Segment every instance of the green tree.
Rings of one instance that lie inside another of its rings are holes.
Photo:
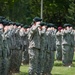
[[[72,23],[70,24],[75,24],[74,20],[75,22],[75,2],[72,0],[69,6],[68,10],[68,14],[66,16],[67,22]]]

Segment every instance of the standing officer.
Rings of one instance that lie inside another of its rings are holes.
[[[42,19],[38,17],[35,17],[33,20],[34,23],[33,24],[31,28],[30,29],[29,36],[28,34],[29,38],[29,75],[36,75],[34,74],[39,75],[40,75],[39,70],[39,59],[40,45],[40,39],[39,32],[38,28],[40,23]]]
[[[56,59],[58,60],[62,60],[62,35],[61,31],[62,27],[58,27],[58,32],[56,34]]]

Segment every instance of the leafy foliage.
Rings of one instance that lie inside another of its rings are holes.
[[[29,24],[33,21],[32,20],[35,16],[39,16],[40,18],[41,6],[41,0],[0,0],[0,15],[5,16],[5,17],[14,21],[17,21],[25,24]],[[68,22],[70,19],[72,24],[72,22],[73,22],[75,18],[74,17],[73,15],[75,15],[74,10],[75,12],[75,10],[74,6],[75,8],[74,0],[43,0],[43,15],[44,21],[48,22],[52,22],[59,26],[60,25],[61,25],[66,22],[66,18]]]

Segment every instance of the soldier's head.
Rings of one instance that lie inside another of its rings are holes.
[[[38,24],[39,25],[42,20],[41,18],[37,17],[36,16],[33,20],[34,25]]]
[[[4,21],[4,32],[7,32],[9,29],[9,21]]]
[[[3,24],[0,24],[0,32],[3,32]]]
[[[65,23],[64,25],[64,29],[70,29],[68,28],[72,27],[72,25],[68,23]]]
[[[61,31],[62,29],[62,27],[60,25],[58,28],[58,31]]]
[[[24,27],[21,27],[20,32],[25,32],[25,31]]]
[[[47,28],[53,29],[57,28],[54,26],[56,25],[52,23],[48,23],[47,26]]]
[[[15,24],[17,28],[21,29],[21,23],[17,22]]]
[[[47,23],[45,22],[40,22],[40,29],[46,29],[47,25]]]
[[[29,25],[25,25],[23,26],[25,30],[26,32],[29,28]]]

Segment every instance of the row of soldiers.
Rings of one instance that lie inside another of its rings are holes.
[[[36,17],[33,19],[33,23],[31,27],[26,26],[22,26],[22,24],[13,22],[7,20],[3,17],[0,17],[0,35],[1,43],[0,41],[1,49],[0,47],[1,54],[0,59],[1,57],[0,64],[1,69],[0,71],[0,75],[9,75],[13,72],[19,72],[20,67],[21,63],[21,61],[23,62],[25,60],[29,61],[29,75],[51,75],[51,71],[53,67],[55,55],[55,51],[57,51],[57,59],[59,60],[63,59],[62,60],[63,65],[71,65],[72,63],[74,52],[74,30],[73,30],[71,25],[69,24],[65,24],[63,29],[61,29],[61,26],[58,30],[58,33],[57,30],[54,24],[50,23],[47,24],[43,22],[42,21],[41,23],[42,19],[38,17]],[[24,57],[25,54],[26,57]],[[60,38],[61,35],[61,40]],[[23,56],[23,59],[22,57]]]
[[[29,75],[51,75],[51,71],[53,67],[55,54],[56,46],[56,31],[57,31],[54,24],[51,23],[47,24],[43,22],[40,22],[43,20],[37,17],[36,16],[33,20],[33,24],[31,28],[30,27],[30,31],[28,35],[29,36],[28,40],[29,38],[29,52],[28,50],[29,54]]]
[[[56,34],[56,56],[57,60],[62,60],[63,65],[66,66],[70,66],[68,67],[72,66],[72,62],[74,54],[74,53],[75,39],[74,41],[75,37],[75,30],[73,29],[71,24],[64,24],[64,28],[60,27],[58,27],[58,32]]]
[[[26,54],[27,57],[24,58],[28,58],[28,51],[26,51],[28,46],[26,45],[28,45],[27,40],[28,39],[27,35],[29,31],[29,27],[25,25],[26,26],[22,26],[22,24],[17,22],[13,22],[6,19],[5,17],[1,16],[0,17],[0,75],[11,75],[11,74],[16,72],[16,73],[20,71],[20,67],[22,59],[22,51],[25,55]],[[28,59],[24,59],[27,60],[28,62]]]
[[[29,55],[29,75],[51,75],[51,71],[53,67],[54,63],[55,53],[56,50],[56,56],[57,60],[62,60],[62,62],[64,66],[69,66],[69,68],[72,64],[72,62],[74,54],[74,37],[75,33],[74,29],[73,29],[71,24],[64,24],[64,28],[59,27],[58,30],[58,32],[54,24],[53,23],[49,23],[47,24],[43,22],[40,22],[43,20],[37,17],[36,16],[33,20],[33,24],[28,35],[29,37],[29,51],[28,49]]]

